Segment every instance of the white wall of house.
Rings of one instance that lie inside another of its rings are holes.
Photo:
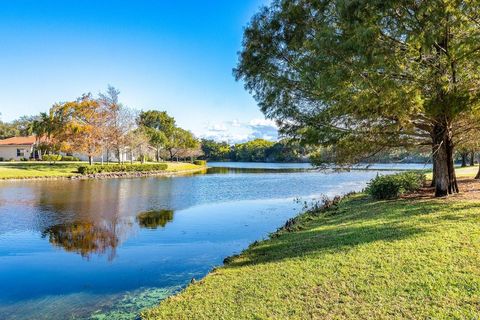
[[[31,154],[32,154],[33,146],[23,145],[0,145],[0,158],[3,158],[4,161],[12,160],[20,160],[23,158],[30,158]]]
[[[103,162],[107,162],[107,156],[110,162],[118,162],[118,160],[115,152],[109,152],[108,155],[107,154],[107,152],[104,152],[103,157]],[[131,155],[129,150],[126,150],[120,154],[120,161],[125,162],[129,162],[131,159]],[[78,158],[82,161],[88,161],[88,156],[84,154],[80,153],[73,153],[73,157],[74,156]],[[94,163],[95,162],[100,162],[102,161],[102,157],[101,156],[97,156],[93,158]]]

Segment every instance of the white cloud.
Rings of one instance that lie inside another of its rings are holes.
[[[223,123],[219,123],[215,124],[209,125],[207,129],[210,131],[215,132],[222,132],[227,131],[227,128],[225,124]]]
[[[197,133],[198,136],[202,138],[212,139],[218,141],[225,141],[229,143],[236,143],[243,142],[257,138],[261,138],[267,140],[274,141],[278,139],[278,129],[274,121],[266,119],[260,119],[256,118],[246,122],[243,122],[236,119],[231,121],[225,121],[218,123],[208,123],[202,132]]]
[[[269,119],[263,119],[255,118],[257,119],[253,119],[248,123],[252,126],[264,126],[277,127],[275,122],[273,120]]]

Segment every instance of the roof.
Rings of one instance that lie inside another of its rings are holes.
[[[25,137],[13,137],[1,140],[0,141],[0,146],[11,145],[33,145],[36,141],[36,137],[34,136],[29,136]]]

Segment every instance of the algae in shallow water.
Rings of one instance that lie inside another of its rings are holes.
[[[109,319],[122,320],[126,320],[139,319],[139,314],[143,309],[152,307],[158,304],[158,302],[177,292],[181,289],[181,286],[172,286],[174,287],[162,288],[152,288],[132,291],[126,294],[119,300],[111,300],[103,305],[100,310],[95,311],[90,317],[91,320],[105,320]]]

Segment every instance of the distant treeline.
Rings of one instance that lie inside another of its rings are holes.
[[[230,145],[226,142],[218,142],[204,138],[201,142],[201,148],[203,152],[203,156],[206,160],[213,161],[230,161],[253,162],[308,162],[308,150],[297,142],[288,139],[284,139],[277,142],[273,142],[263,139],[255,139],[247,142]]]
[[[314,160],[319,163],[332,163],[331,159],[334,155],[334,151],[330,148],[311,148],[303,146],[300,142],[292,139],[283,139],[277,142],[274,142],[263,139],[255,139],[247,142],[230,145],[226,142],[219,142],[209,139],[201,139],[201,147],[203,156],[199,157],[209,161],[265,162],[307,162]],[[399,162],[408,163],[426,163],[431,162],[431,154],[425,150],[408,150],[401,148],[397,149],[393,149],[388,152],[381,152],[372,156],[365,160],[365,162],[376,163],[395,163]]]

